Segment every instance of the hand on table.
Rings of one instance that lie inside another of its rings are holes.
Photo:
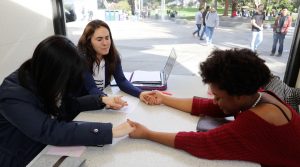
[[[129,137],[131,138],[142,139],[146,139],[150,131],[150,130],[141,124],[140,124],[136,122],[134,122],[128,119],[127,121],[134,129],[133,131],[129,133]]]
[[[125,122],[121,124],[116,127],[115,127],[112,129],[113,137],[114,138],[122,137],[127,135],[136,129],[127,122]]]
[[[147,104],[152,105],[158,105],[162,104],[162,100],[164,95],[164,93],[160,91],[155,90],[153,91],[148,91],[142,92],[140,96],[140,100]]]
[[[107,108],[115,109],[116,110],[120,109],[125,106],[128,106],[128,103],[126,101],[122,100],[122,96],[116,96],[112,97],[104,96],[102,98],[102,102],[105,103]]]

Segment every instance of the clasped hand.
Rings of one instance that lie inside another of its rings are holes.
[[[167,96],[165,95],[160,91],[154,90],[152,91],[145,91],[140,94],[140,100],[147,104],[152,105],[158,105],[162,104],[163,98],[163,96]]]
[[[149,131],[146,127],[136,122],[130,121],[132,120],[127,119],[127,122],[125,122],[117,126],[112,129],[113,137],[115,138],[122,137],[128,135],[132,138],[147,138]]]

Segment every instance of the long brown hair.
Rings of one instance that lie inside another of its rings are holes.
[[[120,57],[118,52],[114,44],[110,28],[109,27],[104,21],[100,20],[93,20],[87,24],[82,35],[81,36],[78,42],[78,49],[81,55],[82,55],[86,58],[88,67],[90,72],[94,74],[93,68],[93,64],[97,61],[97,58],[96,53],[92,45],[91,40],[92,37],[96,30],[97,29],[101,27],[105,27],[109,32],[110,40],[111,40],[111,44],[108,55],[103,57],[105,61],[106,65],[108,65],[108,74],[110,75],[107,77],[111,79],[112,74],[115,72],[116,64],[120,62]]]

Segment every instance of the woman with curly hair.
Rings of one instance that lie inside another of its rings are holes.
[[[265,166],[285,166],[294,167],[299,166],[300,161],[299,157],[300,147],[299,143],[300,133],[300,116],[288,105],[277,97],[274,93],[267,91],[260,92],[259,89],[270,81],[270,69],[265,65],[265,61],[259,58],[257,54],[248,49],[232,49],[230,50],[216,50],[212,52],[205,62],[200,63],[201,75],[204,83],[208,84],[213,95],[213,99],[197,97],[189,98],[177,98],[169,96],[157,91],[153,92],[156,98],[156,104],[163,104],[194,115],[206,115],[214,117],[224,117],[230,115],[235,115],[235,120],[207,132],[187,132],[169,133],[152,131],[140,124],[129,120],[127,121],[136,129],[130,133],[130,137],[151,140],[175,148],[184,150],[195,156],[208,159],[231,160],[241,160],[259,163]]]

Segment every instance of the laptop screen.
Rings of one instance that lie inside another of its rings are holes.
[[[172,70],[172,68],[173,68],[177,58],[177,56],[174,48],[172,48],[171,52],[168,58],[164,68],[162,72],[163,74],[164,79],[163,77],[164,82],[166,82],[167,81],[170,74]]]

